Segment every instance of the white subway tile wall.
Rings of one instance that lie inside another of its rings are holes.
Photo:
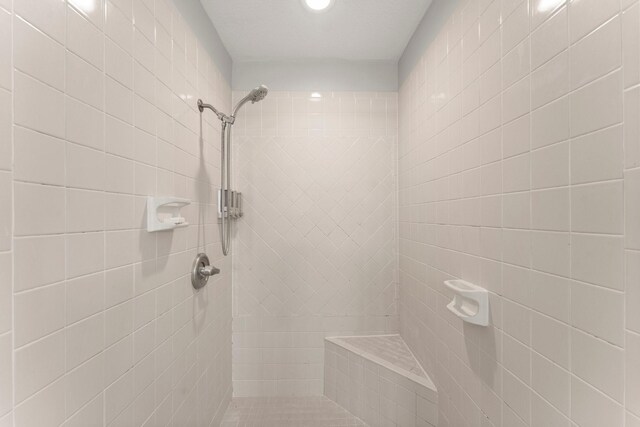
[[[635,426],[640,424],[639,392],[640,292],[640,180],[640,5],[637,0],[465,0],[449,19],[401,87],[399,98],[399,231],[400,329],[402,336],[435,381],[439,392],[439,426],[471,426]],[[487,329],[464,324],[444,308],[452,296],[442,282],[454,276],[486,287],[491,293],[491,324]]]
[[[201,123],[195,100],[201,97],[229,111],[232,92],[201,40],[179,14],[172,0],[0,0],[0,426],[70,426],[218,425],[231,398],[231,260],[221,256],[214,192],[219,184],[219,125],[214,117],[206,115]],[[146,198],[149,194],[190,198],[194,203],[183,211],[192,226],[171,232],[150,235],[145,228]],[[198,293],[193,290],[188,276],[194,255],[204,251],[223,272]]]
[[[234,246],[234,341],[233,372],[235,396],[323,395],[324,336],[397,332],[396,223],[395,211],[397,118],[397,94],[357,92],[271,92],[263,102],[243,107],[234,126],[235,189],[243,192],[245,214],[237,225]],[[234,100],[238,100],[247,93],[233,91]]]

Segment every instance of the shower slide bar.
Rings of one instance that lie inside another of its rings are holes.
[[[261,85],[249,92],[249,94],[239,101],[233,110],[232,114],[229,116],[221,112],[211,105],[205,103],[199,98],[197,102],[198,109],[201,114],[207,109],[211,110],[222,123],[221,130],[221,187],[218,193],[218,217],[221,223],[220,234],[223,255],[227,255],[229,251],[231,242],[230,238],[231,232],[231,220],[237,219],[243,216],[242,205],[242,197],[241,193],[231,190],[231,155],[232,127],[235,122],[237,113],[242,106],[250,100],[252,104],[262,100],[268,95],[268,89],[265,85]]]

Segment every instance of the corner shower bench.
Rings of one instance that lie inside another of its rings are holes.
[[[324,388],[325,396],[337,403],[369,425],[376,426],[428,427],[437,425],[438,412],[437,407],[437,390],[434,384],[399,335],[377,335],[373,336],[325,337]]]

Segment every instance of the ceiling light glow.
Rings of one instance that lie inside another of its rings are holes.
[[[334,0],[302,0],[304,5],[312,11],[317,12],[324,11],[328,9],[334,2]]]
[[[79,10],[87,14],[89,14],[93,12],[96,8],[96,0],[70,0],[69,3],[76,7]]]
[[[542,13],[551,11],[555,9],[564,3],[565,3],[565,0],[540,0],[537,7],[537,11]]]

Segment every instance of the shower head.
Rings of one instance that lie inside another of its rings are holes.
[[[246,102],[251,101],[253,104],[262,100],[267,96],[268,92],[268,88],[264,85],[260,85],[254,89],[237,104],[232,115],[234,118],[237,112]]]
[[[268,88],[264,85],[260,85],[260,86],[252,90],[249,95],[250,96],[253,103],[258,102],[262,100],[267,96],[268,92]]]

